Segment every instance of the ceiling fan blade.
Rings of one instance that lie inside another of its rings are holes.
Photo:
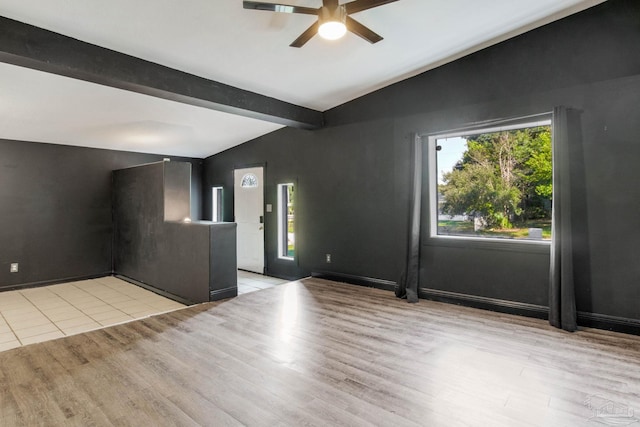
[[[356,35],[373,44],[383,40],[383,37],[382,37],[352,18],[347,15],[346,21],[346,25],[348,30]]]
[[[380,6],[397,1],[398,0],[358,0],[344,4],[347,14],[352,14],[379,6]]]
[[[313,36],[317,34],[319,26],[319,22],[316,22],[298,37],[294,42],[290,44],[290,47],[294,47],[299,48],[308,42]]]
[[[252,9],[257,10],[278,12],[287,13],[294,13],[314,15],[319,15],[319,9],[305,7],[277,4],[259,2],[251,1],[243,1],[243,5],[244,9]]]

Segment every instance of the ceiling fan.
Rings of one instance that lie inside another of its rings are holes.
[[[338,0],[322,0],[322,7],[316,8],[249,1],[243,1],[243,8],[249,9],[287,13],[305,14],[318,16],[318,20],[295,40],[290,46],[300,48],[306,43],[317,33],[322,37],[331,40],[341,38],[347,30],[373,44],[382,40],[383,38],[351,17],[349,15],[362,11],[393,2],[398,0],[357,0],[340,5]]]

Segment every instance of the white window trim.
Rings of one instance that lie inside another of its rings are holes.
[[[212,187],[212,222],[223,222],[222,218],[218,218],[218,211],[222,208],[218,206],[218,202],[217,193],[218,191],[223,192],[223,187]]]
[[[511,239],[495,237],[486,237],[438,235],[437,192],[437,160],[436,141],[440,139],[456,137],[463,137],[472,135],[541,126],[552,126],[551,118],[542,120],[518,122],[517,124],[494,125],[480,126],[461,130],[428,135],[428,153],[427,157],[428,167],[428,186],[429,208],[429,239],[448,241],[467,241],[482,242],[503,243],[507,245],[524,245],[547,246],[551,245],[551,240],[517,239]]]
[[[277,223],[278,245],[278,259],[290,261],[294,261],[296,258],[284,255],[282,254],[285,243],[284,238],[285,233],[284,232],[283,227],[287,227],[287,218],[285,218],[283,205],[285,202],[283,199],[283,187],[294,186],[294,183],[283,183],[277,185]]]

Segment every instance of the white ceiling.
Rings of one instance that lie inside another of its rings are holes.
[[[321,111],[328,109],[528,30],[600,3],[605,0],[402,0],[352,16],[385,38],[373,46],[352,34],[336,42],[328,42],[316,36],[301,49],[290,48],[289,44],[315,21],[313,16],[275,13],[242,9],[242,0],[46,0],[1,0],[0,15],[203,77]],[[276,124],[228,114],[0,63],[0,138],[197,157],[206,157],[282,127]],[[321,0],[289,0],[282,3],[319,8]]]

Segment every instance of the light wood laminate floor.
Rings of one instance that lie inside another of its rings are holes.
[[[305,279],[219,302],[203,304],[99,330],[19,348],[0,353],[0,425],[89,425],[332,426],[586,426],[621,421],[631,424],[640,414],[640,337],[589,329],[572,334],[552,328],[544,321],[425,301],[410,305],[389,292],[316,279]]]

